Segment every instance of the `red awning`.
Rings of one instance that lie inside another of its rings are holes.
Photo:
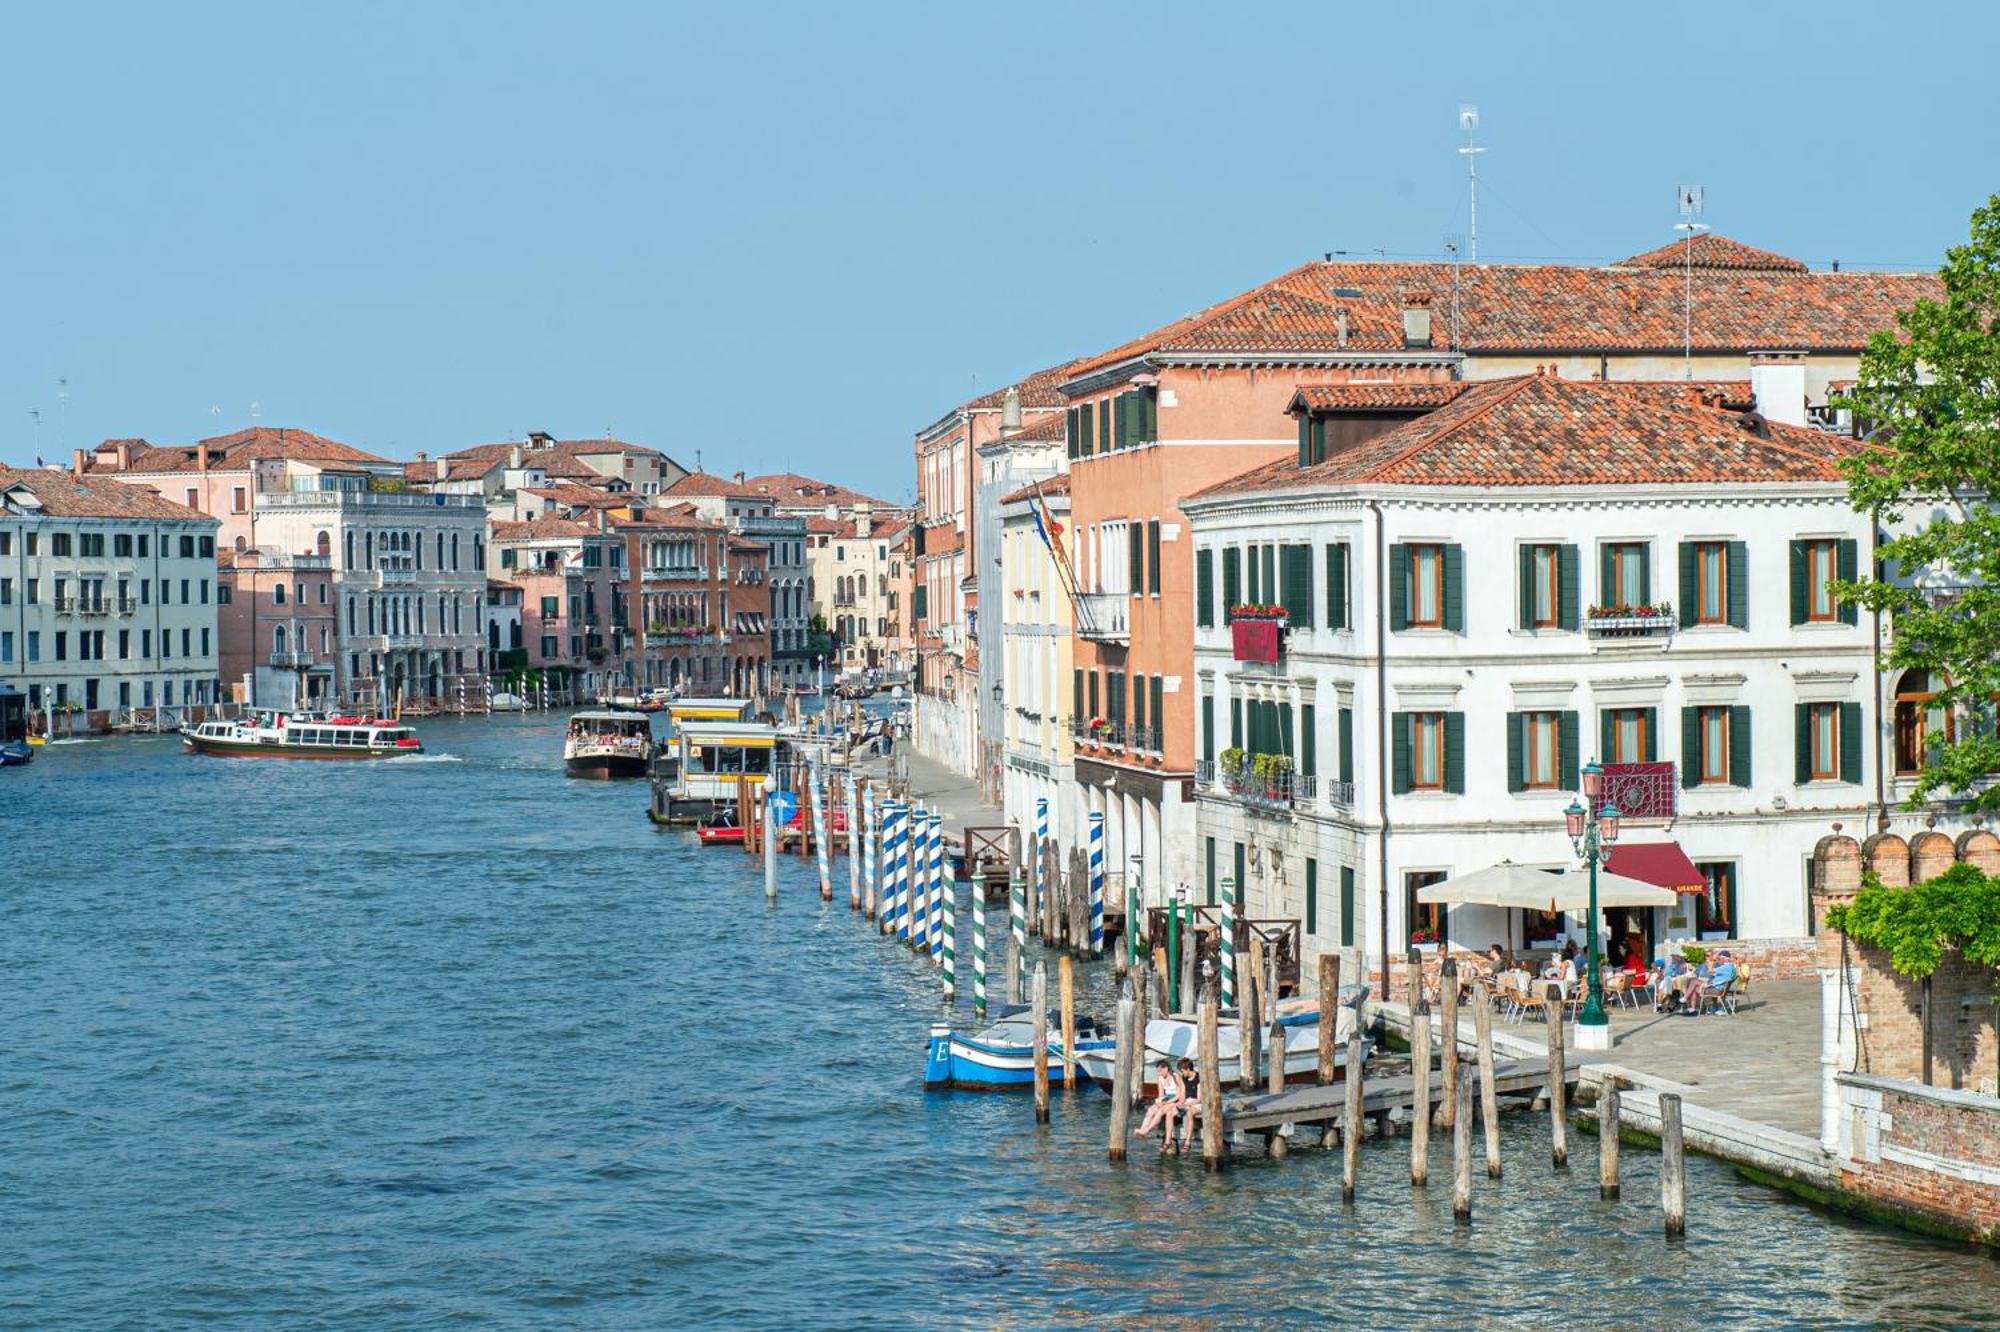
[[[1675,841],[1658,843],[1620,843],[1614,847],[1606,867],[1609,872],[1640,880],[1684,894],[1701,894],[1707,891],[1707,882]]]

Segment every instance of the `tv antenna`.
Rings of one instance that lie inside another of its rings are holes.
[[[59,377],[57,381],[59,406],[58,415],[58,438],[57,443],[59,455],[67,446],[66,414],[67,400],[67,377]]]
[[[1684,379],[1692,380],[1691,354],[1693,245],[1699,234],[1711,229],[1698,220],[1703,212],[1705,187],[1698,185],[1677,187],[1680,220],[1674,228],[1684,234]]]
[[[40,434],[41,422],[41,411],[37,408],[30,408],[28,413],[33,424],[33,435],[34,445],[37,455],[37,464],[41,465],[41,438]]]
[[[1459,348],[1459,301],[1462,252],[1463,248],[1460,237],[1455,233],[1447,233],[1442,240],[1443,248],[1451,258],[1452,270],[1452,287],[1450,321],[1451,348],[1455,351]]]
[[[1475,135],[1480,123],[1479,110],[1475,104],[1461,104],[1458,114],[1458,127],[1466,133],[1466,145],[1456,151],[1467,158],[1469,195],[1469,250],[1471,262],[1478,263],[1477,239],[1477,189],[1476,166],[1477,155],[1486,151],[1475,144]]]

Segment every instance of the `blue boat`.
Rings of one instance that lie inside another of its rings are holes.
[[[0,745],[0,767],[9,766],[24,766],[32,761],[33,749],[24,742],[11,742]]]
[[[948,1024],[933,1024],[927,1044],[925,1083],[926,1089],[1029,1090],[1033,1085],[1033,1016],[1027,1007],[1003,1011],[997,1020],[973,1034],[954,1031]],[[1092,1019],[1077,1019],[1078,1055],[1113,1049],[1114,1042]],[[1065,1083],[1065,1068],[1054,1054],[1048,1063],[1051,1086]],[[1060,1041],[1060,1022],[1051,1014],[1048,1036],[1052,1047]],[[1079,1070],[1078,1083],[1083,1086],[1089,1079]]]

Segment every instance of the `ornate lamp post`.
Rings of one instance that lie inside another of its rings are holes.
[[[1618,836],[1621,814],[1614,804],[1598,805],[1603,793],[1604,772],[1600,764],[1593,760],[1582,769],[1582,803],[1573,801],[1565,812],[1566,829],[1577,855],[1589,866],[1588,952],[1587,999],[1578,1019],[1578,1048],[1610,1049],[1610,1032],[1603,1001],[1599,940],[1598,870]]]

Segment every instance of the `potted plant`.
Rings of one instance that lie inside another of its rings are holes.
[[[1427,927],[1422,927],[1411,930],[1410,943],[1412,947],[1435,947],[1439,942],[1438,930]]]
[[[1222,751],[1218,758],[1219,770],[1229,790],[1233,792],[1241,789],[1242,783],[1245,752],[1241,747],[1231,747]]]
[[[1231,618],[1239,620],[1270,620],[1283,621],[1288,620],[1289,611],[1281,605],[1261,602],[1243,602],[1230,607]]]

